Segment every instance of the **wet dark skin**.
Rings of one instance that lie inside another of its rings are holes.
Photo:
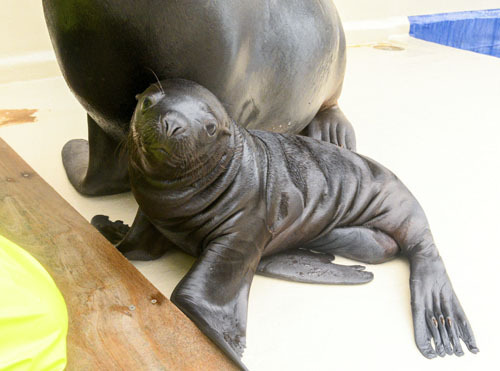
[[[151,86],[139,96],[128,139],[129,167],[133,192],[141,209],[141,216],[155,227],[155,232],[147,233],[150,239],[160,241],[148,251],[141,244],[135,250],[131,247],[124,253],[152,259],[166,249],[176,247],[198,258],[195,264],[174,290],[171,299],[185,313],[243,369],[240,357],[244,349],[249,288],[255,272],[305,282],[336,283],[361,283],[371,281],[372,275],[358,266],[341,266],[330,263],[328,256],[335,254],[368,263],[382,263],[401,253],[410,261],[410,285],[415,341],[422,354],[429,358],[450,354],[463,355],[461,340],[472,353],[478,352],[471,327],[453,289],[432,237],[426,217],[418,202],[396,176],[375,161],[338,146],[301,136],[247,130],[235,124],[216,97],[200,85],[184,80],[167,80]],[[330,281],[318,279],[326,272],[335,278]],[[314,271],[306,270],[312,264]]]
[[[131,116],[135,107],[134,96],[155,81],[155,73],[160,79],[185,78],[198,82],[218,96],[234,119],[243,127],[286,133],[304,133],[310,136],[355,149],[355,135],[352,127],[341,111],[337,103],[341,92],[345,68],[345,38],[341,22],[332,0],[260,0],[244,1],[222,0],[43,0],[43,6],[48,29],[60,68],[69,86],[88,114],[89,140],[71,140],[62,150],[63,163],[70,182],[81,193],[87,195],[106,195],[130,190],[126,158],[120,157],[119,145],[127,136]]]

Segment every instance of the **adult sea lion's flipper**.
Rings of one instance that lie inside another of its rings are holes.
[[[335,256],[325,253],[319,253],[304,249],[295,249],[293,250],[287,250],[283,252],[262,258],[258,266],[256,273],[266,276],[287,280],[306,283],[335,284],[356,284],[367,283],[373,279],[373,273],[364,271],[365,267],[360,265],[347,266],[331,263]]]
[[[172,293],[171,300],[216,344],[242,369],[246,369],[240,359],[246,345],[246,327],[249,289],[261,254],[260,249],[248,235],[242,238],[231,235],[224,235],[210,243],[188,273],[181,281]]]
[[[105,133],[103,129],[87,114],[88,130],[88,141],[81,139],[72,140],[66,143],[62,151],[62,159],[64,167],[70,182],[79,193],[89,196],[96,196],[120,193],[130,190],[130,185],[128,175],[128,159],[120,149],[122,144]]]
[[[314,118],[304,130],[302,134],[312,138],[328,142],[348,149],[356,152],[356,138],[354,130],[351,124],[340,109],[336,103],[335,105],[327,109],[319,111]]]

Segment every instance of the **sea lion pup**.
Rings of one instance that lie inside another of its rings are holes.
[[[300,275],[301,255],[310,250],[339,255],[369,263],[381,263],[401,253],[409,259],[411,272],[410,282],[415,339],[419,350],[428,358],[450,354],[463,355],[460,337],[472,353],[478,351],[470,325],[453,289],[433,240],[425,214],[413,196],[395,175],[372,160],[335,145],[300,136],[245,130],[234,123],[216,97],[205,88],[187,80],[166,80],[150,87],[138,97],[138,104],[132,119],[128,144],[130,177],[133,192],[143,214],[163,234],[165,246],[175,246],[199,259],[174,290],[171,300],[238,364],[244,369],[240,359],[245,343],[248,293],[256,269],[271,275]],[[355,266],[340,268],[332,264],[317,265],[323,272],[329,269],[348,282],[366,282],[372,277]],[[286,257],[298,257],[294,262]],[[314,259],[310,253],[306,259]]]

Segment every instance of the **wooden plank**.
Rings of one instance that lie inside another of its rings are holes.
[[[0,233],[27,250],[44,266],[54,279],[65,299],[69,314],[68,353],[68,370],[228,370],[237,369],[195,325],[166,298],[74,209],[61,197],[0,138]]]

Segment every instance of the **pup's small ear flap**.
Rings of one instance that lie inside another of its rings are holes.
[[[229,136],[231,135],[231,131],[230,128],[229,128],[225,126],[220,129],[221,130],[221,134],[222,133],[225,135],[229,135]]]
[[[135,95],[135,99],[138,100],[139,100],[140,96],[140,94],[136,94],[138,95]]]

